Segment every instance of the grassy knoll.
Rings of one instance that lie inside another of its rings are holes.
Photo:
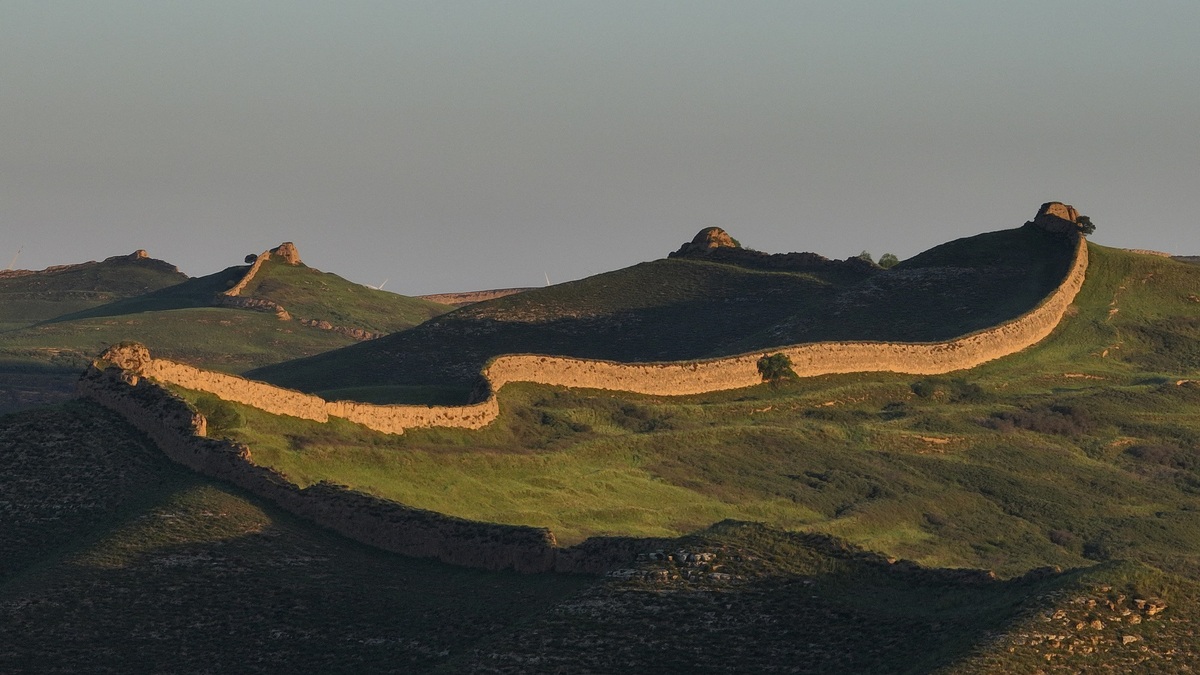
[[[30,274],[8,276],[0,275],[0,332],[23,327],[61,315],[108,303],[121,298],[136,296],[179,283],[188,278],[172,266],[159,260],[126,256],[119,256],[100,262],[92,262],[66,266]]]
[[[1200,389],[1177,381],[1198,375],[1200,365],[1184,347],[1158,353],[1163,341],[1187,344],[1200,306],[1185,299],[1199,279],[1195,267],[1092,245],[1093,266],[1072,316],[1043,344],[956,377],[921,378],[888,374],[841,375],[692,397],[659,398],[513,384],[501,393],[502,418],[483,431],[423,430],[396,437],[372,433],[349,423],[317,425],[228,405],[222,432],[250,443],[257,461],[276,467],[301,484],[329,479],[416,506],[481,520],[549,526],[567,543],[593,534],[682,535],[724,518],[762,521],[786,528],[829,532],[876,550],[934,565],[987,567],[1010,576],[1047,563],[1069,566],[1127,556],[1190,575],[1200,573],[1195,547],[1200,538],[1200,464],[1192,459],[1200,440]]]
[[[302,264],[294,266],[268,259],[240,297],[271,300],[281,305],[297,318],[325,320],[336,326],[359,328],[375,332],[392,332],[412,327],[451,308],[440,304],[365,287],[330,273],[325,273]],[[250,266],[234,266],[217,273],[191,279],[171,287],[60,317],[58,321],[72,321],[86,318],[113,317],[146,312],[206,307],[212,306],[215,295],[231,287],[244,276]]]
[[[37,364],[46,363],[60,364],[78,373],[99,353],[109,345],[135,339],[151,347],[156,355],[223,371],[238,372],[293,356],[309,355],[349,344],[353,339],[333,332],[311,329],[292,322],[280,321],[270,314],[223,308],[195,308],[141,313],[114,317],[102,317],[44,324],[0,334],[0,355],[15,363]]]
[[[450,307],[429,301],[374,289],[348,281],[335,274],[323,272],[301,264],[295,266],[271,260],[262,265],[259,272],[243,292],[243,297],[264,298],[279,303],[295,317],[327,321],[336,326],[360,328],[375,332],[390,333],[409,328],[448,311]]]
[[[674,258],[649,262],[621,270],[472,305],[386,338],[333,353],[255,370],[254,377],[307,391],[360,386],[410,385],[471,387],[482,365],[493,356],[506,353],[540,353],[630,361],[674,360],[718,356],[792,343],[847,339],[924,341],[946,339],[997,324],[1035,306],[1061,278],[1070,260],[1069,241],[1030,226],[953,241],[888,271],[829,261],[810,270],[764,270],[706,260]]]

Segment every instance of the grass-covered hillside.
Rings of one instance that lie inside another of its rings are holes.
[[[750,672],[997,673],[1030,672],[1048,666],[1075,671],[1178,672],[1197,665],[1197,586],[1193,581],[1135,563],[1106,563],[1063,573],[1043,571],[1010,580],[990,580],[976,573],[921,568],[885,559],[826,536],[785,532],[727,521],[663,548],[649,547],[614,578],[482,572],[396,556],[356,544],[273,508],[262,501],[171,464],[141,435],[110,413],[92,404],[73,403],[0,419],[0,636],[0,672],[414,672],[459,673],[655,672]]]
[[[934,378],[872,373],[829,376],[696,396],[669,398],[513,384],[500,391],[501,419],[479,431],[428,429],[388,437],[337,419],[324,425],[280,417],[183,391],[209,419],[210,433],[248,442],[255,461],[281,470],[299,484],[330,480],[412,505],[479,520],[549,526],[566,545],[597,533],[673,536],[609,578],[484,573],[402,558],[354,544],[167,462],[146,439],[103,409],[79,402],[0,419],[0,672],[92,671],[603,672],[876,672],[880,673],[1187,672],[1200,664],[1200,266],[1090,244],[1088,279],[1063,324],[1042,344],[972,370]],[[922,273],[934,298],[953,265],[985,250],[968,238],[908,260],[889,286],[878,271],[849,286],[870,299],[897,287],[916,298]],[[745,268],[684,260],[678,270],[718,268],[736,280]],[[1004,289],[1031,293],[1038,283],[1012,277]],[[363,395],[415,390],[373,388],[369,382],[356,391]],[[819,287],[830,280],[811,275],[796,287]],[[999,579],[954,568],[994,569]],[[629,304],[656,305],[644,292]],[[279,325],[271,314],[241,313]]]
[[[351,282],[335,274],[320,271],[302,264],[290,265],[268,259],[241,295],[245,297],[269,299],[281,305],[295,317],[327,321],[335,326],[358,328],[377,333],[392,333],[412,327],[450,310],[448,306],[426,300],[375,289]]]
[[[839,375],[701,396],[662,398],[512,384],[501,393],[502,419],[480,431],[436,429],[385,437],[348,423],[314,424],[208,400],[215,430],[250,443],[257,461],[279,468],[300,484],[329,479],[409,504],[475,519],[546,526],[567,542],[598,534],[678,535],[730,518],[836,534],[869,548],[935,565],[988,567],[1010,575],[1048,563],[1069,566],[1126,556],[1179,571],[1200,571],[1200,492],[1200,464],[1194,461],[1200,438],[1200,386],[1186,380],[1200,377],[1200,305],[1188,297],[1200,284],[1200,268],[1092,245],[1089,276],[1070,316],[1051,338],[1036,347],[953,377],[921,378],[892,374]]]
[[[378,333],[405,329],[450,309],[440,304],[371,289],[308,267],[267,261],[240,297],[272,301],[284,307],[294,319],[282,322],[271,312],[215,305],[217,295],[235,285],[250,267],[236,266],[198,278],[186,278],[162,262],[133,258],[116,258],[51,274],[0,278],[0,288],[21,289],[21,297],[44,298],[33,303],[0,305],[0,317],[13,319],[0,334],[0,411],[60,400],[70,394],[74,380],[91,359],[111,344],[132,340],[150,345],[157,355],[208,368],[237,372],[347,346],[357,341],[345,333],[304,324],[301,319],[328,322],[327,326]]]
[[[180,283],[188,278],[169,263],[136,254],[112,257],[103,261],[61,266],[38,272],[20,271],[0,271],[0,332],[14,329],[123,298],[137,296]]]
[[[349,281],[335,274],[323,272],[302,264],[292,265],[267,259],[241,294],[241,298],[268,300],[281,306],[295,318],[326,321],[335,326],[360,329],[375,333],[389,333],[409,328],[451,309],[445,305],[366,287]],[[191,279],[172,287],[57,318],[60,322],[91,318],[121,316],[138,313],[214,306],[214,296],[230,288],[246,274],[250,265],[230,267],[218,273]]]
[[[868,265],[826,261],[809,269],[761,269],[748,265],[683,258],[657,260],[621,270],[472,305],[384,339],[311,358],[256,370],[251,376],[282,385],[312,391],[374,386],[377,401],[408,386],[429,385],[469,389],[487,359],[503,353],[539,353],[629,361],[662,361],[721,356],[791,343],[847,339],[919,341],[941,340],[989,327],[1031,309],[1060,281],[1070,262],[1070,241],[1032,226],[967,238],[943,245],[888,271]]]

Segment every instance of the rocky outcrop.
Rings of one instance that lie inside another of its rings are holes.
[[[704,256],[715,250],[725,248],[741,248],[740,244],[725,231],[718,227],[710,227],[702,230],[689,242],[682,245],[680,249],[673,253],[668,257],[683,257]]]
[[[1071,233],[1079,231],[1078,219],[1079,215],[1075,207],[1058,202],[1048,202],[1041,206],[1032,223],[1050,232],[1061,233]]]
[[[299,255],[298,250],[292,242],[284,242],[279,246],[267,252],[274,258],[289,265],[298,265],[302,262]]]
[[[364,329],[338,326],[324,320],[301,318],[298,322],[306,326],[338,333],[357,340],[362,341],[377,339],[387,334],[370,331]]]
[[[292,318],[285,308],[273,301],[259,298],[249,298],[217,294],[215,301],[217,306],[251,310],[272,313],[280,320],[289,322]]]

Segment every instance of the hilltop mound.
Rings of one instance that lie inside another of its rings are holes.
[[[1032,308],[1063,278],[1071,258],[1071,241],[1033,226],[963,239],[940,247],[897,271],[887,271],[864,261],[831,261],[812,254],[790,254],[779,257],[722,246],[701,257],[679,256],[473,305],[370,344],[258,370],[250,375],[285,386],[316,391],[347,387],[432,385],[470,388],[485,361],[503,353],[536,353],[627,361],[662,361],[721,356],[792,343],[837,340],[938,341],[992,326]],[[720,257],[727,251],[743,257],[729,261]]]
[[[366,287],[304,265],[294,244],[286,242],[280,246],[248,259],[254,262],[249,266],[234,266],[214,274],[191,279],[171,287],[57,318],[58,322],[160,311],[219,306],[272,313],[284,319],[295,319],[307,326],[330,329],[339,328],[349,337],[372,336],[403,330],[449,310],[445,305]]]
[[[24,270],[0,270],[0,330],[15,328],[127,297],[139,295],[176,284],[188,278],[174,266],[162,260],[150,258],[144,249],[127,255],[110,257],[102,261],[55,266],[38,271]]]
[[[47,272],[14,275],[0,280],[0,299],[5,297],[4,289],[19,288],[21,293],[8,292],[8,302],[0,306],[0,317],[22,311],[25,322],[8,324],[11,330],[0,334],[0,411],[61,400],[70,395],[79,370],[108,345],[131,340],[144,342],[160,353],[193,365],[235,372],[326,351],[389,332],[405,329],[451,309],[447,306],[372,289],[303,265],[294,244],[286,243],[257,257],[251,266],[235,266],[203,277],[188,278],[168,264],[147,258],[142,252],[94,263],[54,268]],[[238,297],[226,295],[240,285]]]

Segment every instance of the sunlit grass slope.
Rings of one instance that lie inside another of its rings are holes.
[[[335,274],[320,271],[302,264],[294,266],[268,259],[243,292],[242,296],[269,299],[281,305],[296,317],[328,321],[335,326],[360,328],[374,332],[390,333],[409,328],[452,309],[448,306],[420,299],[374,289],[351,282]]]
[[[143,342],[163,356],[196,365],[235,372],[326,351],[355,342],[347,336],[302,325],[297,321],[279,321],[272,314],[241,309],[212,307],[215,295],[231,286],[245,274],[247,267],[232,267],[211,275],[190,279],[176,285],[68,315],[40,325],[0,335],[0,353],[36,361],[46,354],[71,355],[71,367],[80,367],[110,344],[128,340]],[[377,331],[407,328],[449,308],[435,303],[370,289],[302,265],[294,266],[267,261],[242,296],[274,300],[298,318],[328,319],[333,325]]]
[[[293,322],[280,321],[272,314],[225,308],[195,308],[144,312],[120,316],[100,317],[48,323],[0,334],[0,354],[15,361],[55,363],[79,372],[93,358],[111,344],[132,340],[147,344],[157,354],[198,366],[233,372],[238,372],[284,359],[314,354],[352,343],[352,338],[329,331],[316,330]]]
[[[727,517],[836,534],[869,548],[937,565],[989,567],[1010,574],[1047,564],[1070,566],[1114,558],[1132,558],[1188,574],[1200,572],[1200,483],[1200,388],[1180,381],[1200,376],[1200,359],[1187,345],[1196,345],[1200,306],[1187,298],[1200,283],[1200,268],[1091,245],[1092,267],[1072,314],[1046,342],[1015,355],[951,377],[921,378],[889,374],[841,375],[694,397],[659,398],[510,384],[501,395],[502,418],[482,431],[428,430],[387,437],[344,422],[319,425],[199,399],[218,432],[249,442],[256,461],[282,470],[300,484],[329,479],[409,504],[479,520],[549,526],[566,542],[597,534],[682,534]]]
[[[949,242],[888,271],[841,263],[804,271],[768,271],[695,259],[667,259],[473,305],[372,343],[255,371],[253,377],[308,391],[364,386],[419,385],[470,387],[488,358],[505,353],[540,353],[629,361],[673,360],[720,356],[791,343],[847,339],[925,341],[946,339],[995,325],[1032,308],[1060,281],[1070,261],[1070,241],[1030,226]]]
[[[270,300],[279,304],[295,317],[329,321],[332,325],[388,333],[411,327],[449,310],[448,306],[366,287],[301,264],[294,266],[268,259],[242,293],[240,297]],[[147,312],[212,306],[215,296],[231,287],[244,276],[249,266],[235,266],[214,274],[188,280],[176,286],[63,317],[59,320],[118,316]]]

